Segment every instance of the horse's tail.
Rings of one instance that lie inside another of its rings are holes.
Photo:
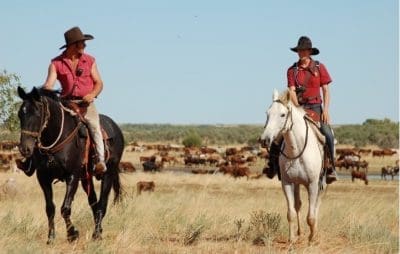
[[[118,172],[115,173],[112,185],[112,187],[114,191],[114,203],[118,203],[118,202],[122,201],[122,197],[123,189],[121,183],[119,173],[119,169]]]
[[[120,177],[119,163],[121,159],[124,148],[124,138],[121,130],[117,124],[113,120],[107,116],[100,114],[100,121],[102,126],[107,133],[111,137],[110,146],[112,163],[111,164],[113,169],[112,186],[115,194],[114,199],[114,204],[122,200],[123,188],[121,184]]]

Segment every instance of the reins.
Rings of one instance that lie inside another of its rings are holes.
[[[307,121],[305,117],[302,118],[304,119],[306,126],[306,133],[305,142],[303,148],[300,153],[296,156],[292,157],[289,156],[284,153],[283,149],[281,150],[280,151],[281,154],[288,159],[293,160],[298,159],[304,152],[308,142],[308,136],[309,130],[308,132],[309,127]]]
[[[306,133],[304,145],[301,151],[297,156],[291,157],[288,155],[284,153],[284,148],[283,146],[281,150],[280,148],[280,153],[285,157],[290,160],[294,160],[299,158],[300,157],[301,157],[304,152],[308,142],[308,138],[309,128],[308,123],[305,117],[303,117],[306,127]],[[280,137],[282,132],[286,129],[286,127],[290,114],[291,123],[290,127],[288,129],[289,131],[292,130],[293,124],[293,119],[292,112],[282,101],[278,100],[274,100],[273,102],[277,102],[280,103],[288,108],[288,113],[285,121],[284,128],[281,129],[278,134],[277,137]]]
[[[72,141],[72,140],[78,131],[81,126],[82,122],[79,122],[72,132],[60,143],[59,142],[63,132],[64,128],[64,108],[60,102],[59,104],[61,115],[61,119],[60,130],[57,137],[54,142],[50,145],[46,146],[42,145],[41,137],[43,130],[47,127],[48,121],[51,115],[49,109],[48,101],[45,97],[44,100],[41,104],[42,106],[42,115],[41,119],[40,128],[38,132],[26,130],[21,130],[21,133],[34,137],[37,141],[37,146],[41,152],[54,154],[62,149],[64,145]]]

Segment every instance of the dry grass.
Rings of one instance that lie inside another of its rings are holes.
[[[50,246],[45,245],[47,234],[47,219],[45,213],[43,195],[35,177],[29,178],[21,174],[0,173],[0,183],[11,176],[15,178],[19,188],[18,194],[13,198],[1,199],[0,222],[0,244],[2,253],[234,253],[271,253],[288,252],[287,235],[286,204],[278,181],[264,178],[250,181],[219,175],[196,175],[173,173],[143,174],[145,173],[121,174],[126,194],[122,203],[110,206],[103,224],[104,232],[102,241],[92,241],[93,219],[83,190],[78,191],[73,205],[72,219],[80,234],[80,239],[71,245],[67,242],[64,222],[60,215],[60,209],[65,189],[64,183],[54,184],[56,209],[56,242]],[[299,242],[292,247],[298,253],[397,253],[399,249],[399,190],[398,181],[371,181],[367,187],[360,181],[353,183],[347,180],[343,180],[330,186],[324,194],[320,212],[318,241],[310,246],[307,241],[308,228],[305,219],[307,211],[307,196],[303,188],[302,225],[304,232]],[[155,192],[136,196],[136,181],[152,181],[156,183]]]

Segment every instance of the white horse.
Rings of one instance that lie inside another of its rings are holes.
[[[264,131],[261,137],[261,141],[268,147],[274,142],[283,138],[284,141],[282,145],[279,160],[282,188],[286,197],[288,209],[287,216],[289,224],[289,241],[293,244],[301,233],[299,214],[301,205],[300,192],[300,184],[304,185],[308,191],[309,203],[307,222],[310,228],[309,242],[314,241],[317,231],[317,225],[318,213],[320,202],[319,183],[320,175],[323,164],[323,146],[318,140],[316,135],[309,127],[310,123],[305,118],[305,112],[302,107],[296,107],[290,100],[290,96],[287,90],[280,97],[275,89],[273,95],[273,101],[267,112],[267,120]],[[296,216],[298,225],[297,236],[295,234],[295,224]]]

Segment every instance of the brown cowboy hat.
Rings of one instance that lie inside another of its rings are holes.
[[[79,27],[73,27],[65,32],[64,34],[65,42],[66,44],[59,48],[61,49],[65,48],[70,45],[80,41],[91,40],[95,38],[92,35],[88,34],[83,34]]]
[[[311,55],[317,55],[319,54],[319,50],[316,48],[314,48],[313,49],[311,39],[306,36],[301,36],[298,41],[298,43],[296,47],[290,49],[295,52],[298,52],[298,50],[306,49],[310,49],[312,50]]]

